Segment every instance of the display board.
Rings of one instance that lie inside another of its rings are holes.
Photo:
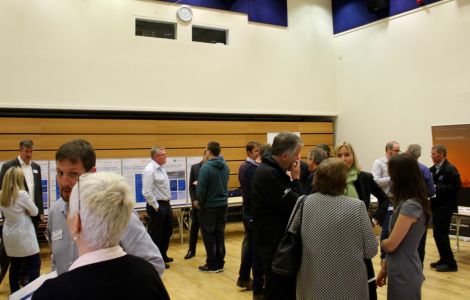
[[[120,159],[97,159],[96,164],[96,171],[99,172],[113,172],[122,175],[122,160]]]
[[[164,166],[170,181],[171,198],[170,202],[172,206],[179,205],[183,205],[187,204],[187,200],[186,157],[167,157],[166,163]],[[135,198],[136,203],[135,208],[144,208],[146,204],[146,201],[142,194],[142,172],[146,165],[150,162],[150,158],[131,158],[122,160],[122,174],[131,187]]]
[[[49,162],[46,160],[41,160],[37,161],[33,161],[36,163],[40,166],[41,170],[41,183],[43,203],[44,215],[48,215],[49,205]]]
[[[58,199],[60,198],[60,192],[56,179],[57,173],[56,166],[56,162],[55,160],[51,160],[50,162],[49,160],[49,182],[50,180],[49,189],[49,195],[48,200],[49,198],[48,207],[49,207]]]

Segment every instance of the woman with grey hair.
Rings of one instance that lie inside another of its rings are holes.
[[[79,258],[71,265],[68,272],[62,274],[56,278],[48,280],[33,294],[33,299],[169,299],[168,294],[158,274],[151,264],[140,258],[125,253],[119,244],[122,234],[128,223],[133,209],[134,204],[129,187],[121,175],[103,172],[104,173],[88,173],[81,176],[71,192],[69,213],[67,217],[67,223],[69,231],[77,246]]]

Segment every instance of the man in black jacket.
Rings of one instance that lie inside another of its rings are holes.
[[[277,249],[279,242],[285,231],[290,215],[297,200],[301,193],[301,189],[299,181],[300,175],[300,153],[302,145],[300,138],[295,134],[287,132],[282,132],[275,137],[271,149],[271,156],[265,156],[262,163],[257,169],[253,177],[252,188],[253,238],[255,245],[255,250],[263,261],[265,268],[265,300],[280,299],[286,300],[295,299],[295,277],[285,277],[273,273],[271,269],[272,259]]]
[[[200,169],[202,166],[208,159],[209,152],[205,149],[204,151],[202,160],[198,163],[191,166],[189,181],[189,190],[190,198],[192,203],[191,220],[190,232],[189,243],[189,248],[187,253],[183,259],[190,259],[195,256],[199,229],[200,229],[199,214],[199,205],[198,201],[196,197],[196,187]]]
[[[433,223],[433,233],[435,242],[439,252],[440,258],[438,261],[431,263],[431,267],[441,272],[450,272],[457,271],[457,264],[455,260],[451,249],[449,237],[449,231],[452,215],[453,213],[458,211],[457,204],[457,195],[461,185],[460,175],[457,170],[446,158],[447,150],[445,146],[439,144],[432,147],[431,155],[434,165],[430,168],[436,188],[436,197],[431,198],[431,207]]]

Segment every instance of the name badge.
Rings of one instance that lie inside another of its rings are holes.
[[[33,168],[33,173],[37,173],[36,174],[38,173],[38,170],[34,169]]]
[[[61,240],[62,238],[62,232],[63,234],[62,230],[56,230],[58,231],[53,231],[52,234],[52,241]]]

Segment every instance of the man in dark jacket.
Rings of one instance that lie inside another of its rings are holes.
[[[191,217],[191,221],[189,241],[189,248],[187,253],[183,259],[189,259],[195,256],[196,252],[196,246],[198,237],[198,233],[200,228],[199,215],[199,203],[196,196],[196,188],[200,170],[203,164],[207,161],[208,157],[208,152],[206,149],[203,154],[202,160],[198,163],[191,166],[189,181],[189,192],[192,205]]]
[[[229,169],[222,156],[219,156],[221,151],[219,142],[209,142],[207,148],[209,160],[201,166],[198,181],[196,188],[196,194],[199,204],[199,214],[202,236],[207,255],[206,264],[199,267],[199,271],[217,273],[223,271],[224,267],[225,247],[224,235],[227,212],[228,198],[228,189]]]
[[[430,168],[436,188],[436,197],[431,198],[431,207],[433,223],[433,233],[435,242],[439,252],[440,258],[438,261],[431,263],[431,267],[441,272],[450,272],[457,271],[457,264],[454,258],[450,244],[449,235],[449,231],[452,215],[453,213],[458,211],[457,202],[457,195],[461,185],[460,175],[457,170],[446,158],[447,150],[445,146],[439,144],[432,147],[431,155],[434,165]]]
[[[42,188],[41,169],[39,165],[32,161],[33,147],[33,141],[29,140],[22,140],[19,144],[19,156],[12,160],[4,163],[0,171],[0,189],[2,188],[3,178],[7,170],[13,167],[22,167],[25,176],[24,185],[31,198],[38,208],[38,215],[31,218],[36,230],[43,217],[43,199]],[[1,283],[9,267],[9,260],[6,254],[2,240],[0,247],[0,283]]]
[[[295,277],[285,277],[273,273],[271,269],[272,259],[277,249],[280,240],[284,233],[293,208],[301,192],[300,181],[300,153],[302,145],[299,137],[293,133],[283,132],[275,136],[271,150],[271,156],[264,156],[262,164],[257,168],[253,177],[252,188],[253,238],[255,245],[255,250],[263,261],[265,268],[265,300],[278,299],[295,299]]]

